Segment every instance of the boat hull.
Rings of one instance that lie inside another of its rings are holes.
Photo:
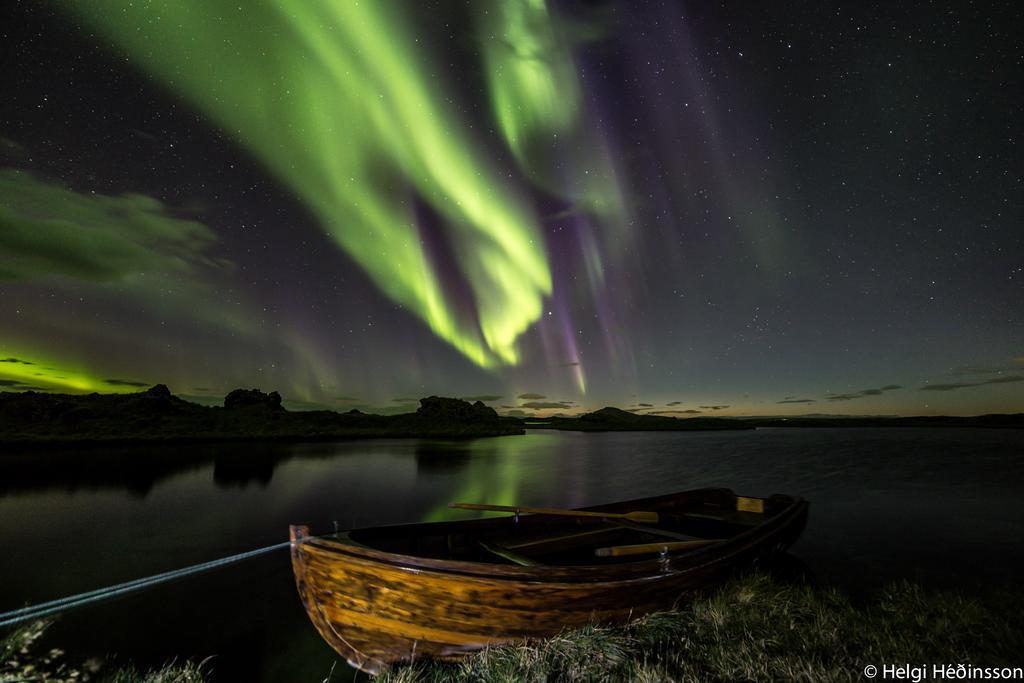
[[[580,567],[519,567],[484,563],[434,560],[388,553],[360,545],[343,534],[336,538],[310,538],[305,527],[292,527],[292,561],[300,598],[313,624],[327,642],[357,668],[374,674],[387,664],[421,657],[454,658],[491,646],[532,638],[550,637],[566,629],[597,622],[620,622],[657,610],[666,609],[724,578],[738,567],[770,553],[782,552],[800,535],[807,518],[807,503],[794,498],[793,505],[758,528],[756,534],[747,533],[700,551],[608,566]]]

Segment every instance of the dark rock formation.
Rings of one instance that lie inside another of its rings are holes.
[[[167,386],[163,384],[157,384],[140,394],[143,396],[157,398],[168,398],[172,396],[171,392]]]
[[[236,389],[227,394],[224,400],[224,408],[230,410],[253,408],[274,411],[283,411],[282,399],[279,393],[274,391],[267,394],[257,389]]]
[[[328,410],[292,412],[285,409],[277,392],[264,393],[257,389],[236,389],[226,396],[223,408],[203,406],[175,397],[165,385],[158,385],[139,393],[74,395],[25,392],[0,392],[0,443],[76,444],[115,441],[156,441],[246,439],[263,440],[317,440],[364,437],[477,437],[524,433],[519,422],[499,418],[496,412],[479,402],[473,404],[455,399],[438,397],[423,399],[418,412],[391,416],[372,415],[353,410],[344,414]]]
[[[499,422],[499,417],[497,412],[480,401],[471,404],[459,399],[432,396],[420,399],[421,406],[416,414],[422,418],[430,420],[465,422]]]

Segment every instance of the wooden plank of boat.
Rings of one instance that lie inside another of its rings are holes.
[[[798,537],[806,522],[808,505],[800,498],[778,495],[763,499],[742,499],[726,489],[704,489],[587,508],[595,517],[528,515],[359,529],[314,538],[305,527],[292,526],[292,559],[299,595],[313,624],[328,643],[359,669],[374,673],[387,664],[422,656],[453,658],[496,644],[547,636],[594,621],[616,622],[664,608],[728,576],[737,566],[764,555],[784,550]],[[665,547],[664,532],[719,541],[663,554],[594,558],[596,548],[655,543]],[[607,517],[639,510],[658,513],[658,525],[611,525]],[[737,525],[724,518],[741,506],[746,520],[756,516],[758,524]],[[533,564],[525,565],[491,551],[497,547]],[[719,515],[724,519],[693,519],[692,514]],[[760,500],[762,511],[754,514],[755,504],[741,501]]]

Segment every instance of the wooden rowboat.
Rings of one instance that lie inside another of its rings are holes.
[[[599,515],[521,514],[487,519],[374,527],[311,537],[306,526],[291,526],[291,555],[298,591],[309,617],[323,638],[355,667],[373,674],[386,664],[421,657],[454,658],[496,644],[554,635],[563,630],[592,622],[618,622],[656,610],[671,608],[676,602],[720,580],[741,565],[790,547],[807,523],[808,503],[799,498],[777,494],[766,499],[737,496],[727,489],[704,489],[583,509]]]

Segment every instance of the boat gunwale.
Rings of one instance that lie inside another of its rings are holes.
[[[770,538],[806,513],[808,502],[800,497],[787,495],[790,504],[762,522],[721,542],[692,550],[682,551],[635,561],[610,564],[522,566],[460,560],[450,560],[383,551],[356,541],[349,536],[350,530],[324,536],[311,536],[298,539],[293,545],[311,546],[319,550],[416,573],[427,572],[457,576],[548,583],[586,583],[612,581],[648,580],[697,570],[716,563],[725,562],[735,556],[764,544]],[[612,512],[609,508],[655,501],[668,501],[682,494],[727,490],[708,488],[601,505],[579,510]],[[394,528],[410,526],[440,524],[459,524],[508,519],[512,516],[367,527],[358,530]]]

